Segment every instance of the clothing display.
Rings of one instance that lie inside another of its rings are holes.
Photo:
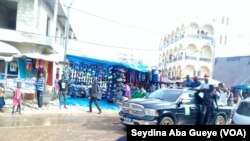
[[[68,75],[69,86],[70,88],[68,94],[69,95],[73,97],[79,96],[84,97],[88,95],[88,90],[91,86],[93,78],[94,79],[96,79],[102,91],[106,91],[106,89],[102,89],[107,87],[108,79],[108,71],[107,67],[103,65],[88,64],[84,64],[74,63],[72,62],[71,61],[69,70],[65,73]],[[101,96],[104,97],[105,95]]]

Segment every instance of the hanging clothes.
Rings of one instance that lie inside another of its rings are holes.
[[[38,69],[39,68],[40,60],[38,59],[36,59],[35,64],[35,68]]]
[[[49,61],[44,61],[44,67],[47,71],[49,68]]]
[[[159,78],[158,73],[158,72],[159,71],[155,70],[153,72],[153,82],[158,82],[158,76]]]
[[[43,68],[44,70],[45,61],[44,60],[40,60],[40,68]]]

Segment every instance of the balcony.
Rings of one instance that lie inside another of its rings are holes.
[[[186,56],[186,60],[197,60],[197,57],[195,56]]]
[[[6,29],[0,28],[0,34],[1,32],[0,36],[0,40],[4,41],[19,42],[23,42],[23,38],[20,32],[19,32],[15,30]]]
[[[25,32],[21,32],[22,37],[23,35],[24,41],[24,42],[38,44],[50,46],[52,45],[52,37],[49,37],[45,35],[42,35],[34,33]]]
[[[7,29],[0,28],[0,40],[9,42],[20,43],[29,43],[43,45],[52,47],[52,41],[54,38],[46,36],[47,35],[42,35],[34,33],[19,31]]]
[[[207,62],[211,62],[212,60],[212,58],[210,57],[200,57],[199,60],[202,61]]]
[[[160,47],[160,50],[162,50],[167,47],[183,39],[199,39],[204,40],[209,42],[207,43],[213,44],[214,42],[213,36],[206,35],[194,34],[186,34],[188,35],[183,35],[177,36],[174,38],[172,38],[168,41],[167,41],[163,44],[164,45]]]

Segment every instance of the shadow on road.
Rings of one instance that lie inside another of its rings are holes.
[[[127,136],[123,136],[119,138],[115,141],[127,141]]]

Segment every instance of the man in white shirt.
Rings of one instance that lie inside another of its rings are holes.
[[[209,77],[206,73],[204,76],[204,83],[201,84],[201,89],[209,89],[209,81],[208,77]]]

